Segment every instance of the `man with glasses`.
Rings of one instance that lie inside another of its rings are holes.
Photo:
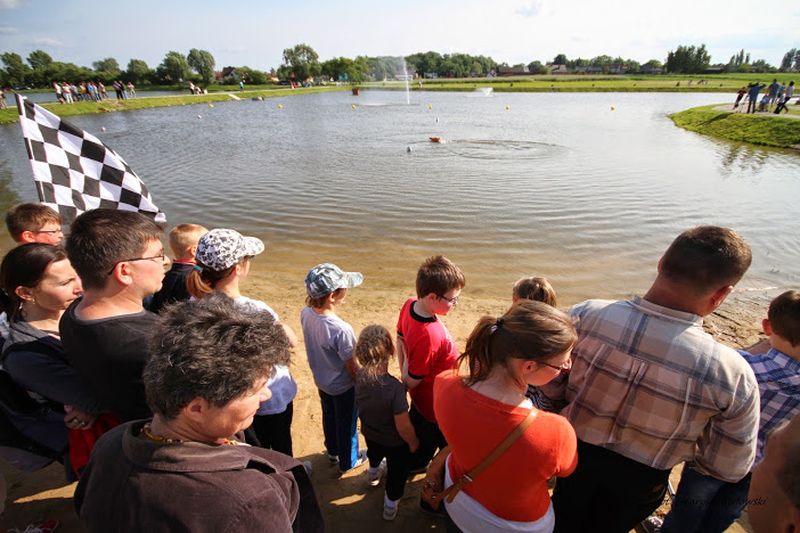
[[[425,469],[436,451],[446,446],[446,442],[437,424],[433,410],[433,385],[436,375],[455,366],[459,352],[447,329],[437,317],[447,315],[457,303],[466,280],[461,270],[449,260],[441,255],[427,259],[418,270],[416,282],[417,298],[408,299],[401,310],[397,325],[398,361],[401,367],[402,377],[411,397],[410,418],[420,442],[419,446],[412,458],[412,471]]]
[[[105,408],[122,421],[149,418],[151,414],[145,400],[142,372],[147,359],[147,342],[157,316],[143,309],[142,301],[161,287],[165,267],[169,264],[161,242],[162,228],[145,216],[134,212],[106,209],[96,209],[80,215],[73,223],[66,244],[69,259],[83,282],[84,295],[65,312],[60,323],[60,333],[68,358]]]
[[[6,214],[6,225],[11,236],[18,244],[33,243],[41,243],[55,245],[60,244],[63,239],[62,223],[60,215],[55,211],[46,205],[37,203],[24,203],[12,207]]]
[[[729,229],[704,225],[679,234],[659,261],[657,278],[644,296],[622,301],[591,300],[575,305],[570,312],[577,320],[578,341],[573,350],[572,368],[555,384],[540,389],[552,400],[567,400],[561,413],[572,423],[578,438],[579,465],[571,476],[558,480],[553,499],[556,516],[555,533],[595,531],[627,533],[662,504],[671,468],[686,461],[701,473],[734,483],[747,474],[754,459],[759,416],[758,384],[748,364],[736,351],[717,342],[702,328],[702,320],[719,306],[748,269],[752,259],[750,248],[739,235]]]

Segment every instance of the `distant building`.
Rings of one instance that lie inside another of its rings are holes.
[[[641,67],[640,72],[644,74],[662,74],[664,71],[663,67],[658,67],[651,65],[646,65]]]
[[[215,71],[215,80],[220,82],[227,78],[235,76],[236,67],[229,66],[224,68],[220,71]]]
[[[569,72],[567,65],[563,64],[548,64],[546,65],[550,72],[550,74],[568,74]]]
[[[513,76],[524,75],[529,73],[528,68],[525,66],[519,67],[499,66],[497,70],[497,76]]]

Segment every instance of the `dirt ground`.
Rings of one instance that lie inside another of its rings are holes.
[[[330,531],[443,531],[443,523],[422,513],[417,506],[423,475],[418,475],[408,485],[396,519],[392,524],[381,519],[383,487],[373,488],[366,483],[365,468],[361,467],[341,478],[336,467],[330,466],[324,454],[320,405],[302,345],[297,350],[293,361],[292,372],[300,389],[294,403],[293,433],[295,454],[298,459],[311,461],[313,468],[312,479]],[[84,530],[74,511],[71,498],[75,485],[65,485],[61,466],[56,464],[34,473],[21,473],[0,461],[0,470],[6,477],[9,486],[5,512],[0,519],[0,531],[13,527],[18,528],[50,518],[57,518],[61,523],[60,531],[78,532]],[[413,290],[410,286],[406,294],[385,290],[360,288],[352,290],[339,314],[359,331],[368,324],[379,323],[393,331],[398,310],[407,296],[411,296]],[[707,322],[706,327],[723,342],[735,347],[749,346],[759,339],[761,317],[765,312],[764,302],[749,299],[734,303],[728,301]],[[268,302],[290,326],[300,333],[299,312],[303,305],[302,290],[296,280],[280,279],[280,274],[254,274],[243,288],[244,294]],[[462,347],[474,323],[483,314],[499,315],[508,307],[510,297],[473,299],[467,294],[445,322],[458,345]],[[737,533],[750,530],[745,518],[728,530]],[[675,487],[679,477],[673,472]]]

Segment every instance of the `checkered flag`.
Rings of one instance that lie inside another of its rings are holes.
[[[41,203],[58,210],[64,223],[71,223],[77,215],[87,210],[102,208],[136,211],[154,218],[156,222],[166,222],[166,217],[154,204],[145,185],[129,166],[117,153],[91,134],[72,125],[38,105],[17,94],[17,103],[24,140],[33,171],[33,177]]]

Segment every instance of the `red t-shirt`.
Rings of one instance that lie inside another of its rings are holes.
[[[409,391],[414,406],[425,419],[436,422],[433,406],[433,389],[434,379],[440,372],[454,368],[458,357],[458,351],[446,328],[436,316],[430,317],[422,317],[414,311],[415,298],[409,298],[402,307],[397,324],[397,333],[404,341],[408,363],[408,376],[422,381]]]
[[[532,423],[512,445],[471,483],[466,485],[463,490],[493,514],[505,520],[529,522],[540,519],[547,511],[550,501],[546,482],[553,476],[566,477],[577,467],[577,439],[574,430],[566,418],[540,410]],[[441,430],[449,445],[451,452],[448,462],[452,480],[456,480],[482,462],[514,429],[530,412],[525,408],[512,406],[487,397],[467,387],[454,371],[437,376],[434,388],[436,416]]]

